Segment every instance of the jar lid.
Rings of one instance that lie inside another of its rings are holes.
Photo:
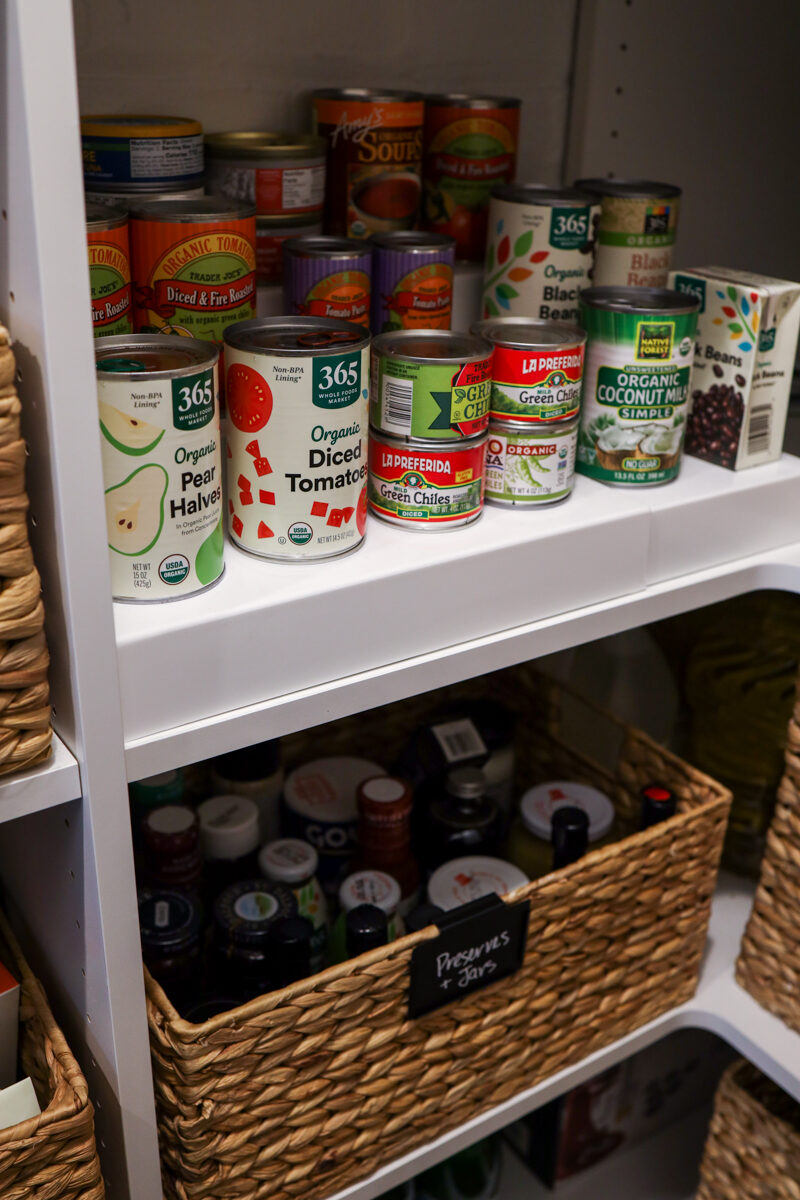
[[[143,823],[145,832],[164,837],[184,834],[197,825],[197,819],[193,810],[186,805],[165,805],[154,810],[148,814]]]
[[[255,803],[247,797],[236,795],[221,795],[212,797],[199,805],[197,811],[204,857],[208,859],[220,859],[233,860],[255,851],[259,843],[259,812]]]
[[[385,770],[377,764],[368,760],[349,756],[336,756],[315,760],[296,768],[287,778],[284,789],[284,799],[287,806],[294,812],[304,817],[327,822],[357,821],[356,793],[360,784],[368,778],[386,774]]]
[[[446,790],[452,796],[464,799],[478,799],[486,793],[486,781],[483,771],[476,767],[464,766],[452,769],[448,772],[446,782]]]
[[[597,840],[609,833],[615,817],[615,809],[607,796],[596,788],[573,781],[559,780],[540,784],[527,790],[520,801],[520,814],[524,825],[529,831],[549,844],[551,840],[551,821],[553,812],[566,805],[575,806],[585,810],[589,819],[589,843]]]
[[[279,739],[273,739],[219,756],[212,760],[212,770],[219,779],[237,783],[246,782],[253,782],[270,777],[277,772],[281,764],[281,751]]]
[[[486,895],[493,894],[503,895],[529,882],[528,877],[514,865],[504,860],[486,856],[467,856],[448,861],[434,872],[428,884],[428,896],[430,903],[448,911]]]
[[[202,921],[200,905],[188,895],[165,889],[141,889],[138,894],[138,907],[141,941],[144,950],[176,951],[187,947],[199,937]]]
[[[259,878],[236,882],[224,889],[217,898],[214,905],[214,917],[216,925],[230,940],[242,944],[257,944],[266,939],[272,926],[277,919],[297,915],[297,902],[291,890],[284,885]]]
[[[372,824],[393,824],[406,821],[412,809],[412,796],[410,788],[404,780],[394,777],[384,775],[369,778],[360,785],[357,794],[357,808],[362,819]]]
[[[129,787],[131,798],[139,804],[150,805],[180,803],[183,797],[184,787],[183,772],[179,769],[174,769],[132,782]]]
[[[339,902],[345,913],[362,904],[370,904],[379,908],[388,916],[393,915],[401,901],[401,888],[397,881],[387,873],[376,870],[363,870],[350,875],[343,880],[339,890]]]
[[[261,848],[258,858],[259,868],[267,879],[291,885],[301,883],[315,875],[318,865],[318,854],[312,845],[300,839],[284,838],[267,843]]]

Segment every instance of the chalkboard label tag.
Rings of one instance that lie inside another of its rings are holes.
[[[472,901],[444,915],[438,923],[439,935],[415,947],[410,958],[409,1016],[413,1018],[444,1005],[515,972],[522,964],[525,950],[530,904],[528,900],[507,904],[497,895],[491,894]]]

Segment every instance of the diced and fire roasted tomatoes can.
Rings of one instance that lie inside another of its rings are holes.
[[[373,251],[371,245],[351,238],[302,236],[288,241],[283,246],[284,305],[289,314],[344,320],[361,324],[368,328],[370,323]]]
[[[580,410],[586,333],[577,326],[564,325],[520,317],[482,320],[473,325],[472,332],[487,339],[494,346],[490,420],[512,420],[532,425],[559,423],[576,417]]]
[[[128,216],[122,210],[86,203],[88,257],[91,294],[93,331],[95,337],[131,333],[132,327],[130,254],[129,252]]]
[[[202,126],[197,120],[184,117],[153,115],[125,115],[106,114],[81,117],[84,180],[87,188],[149,192],[160,187],[202,185],[204,166]]]
[[[355,549],[362,541],[366,527],[369,345],[371,336],[362,326],[342,321],[304,317],[274,317],[236,324],[225,332],[226,386],[228,417],[228,486],[229,530],[234,543],[255,554],[280,561],[305,561],[336,556]]]
[[[427,229],[452,236],[456,242],[456,254],[459,259],[482,262],[485,251],[490,192],[494,185],[512,182],[515,177],[520,105],[520,99],[452,93],[426,96],[423,173],[423,226]]]
[[[256,315],[255,250],[255,217],[253,209],[213,196],[190,201],[159,201],[140,204],[129,214],[134,291],[134,321],[137,332],[175,333],[220,343],[226,326]]]
[[[455,245],[453,238],[435,233],[399,231],[392,233],[374,235],[372,241],[374,249],[372,303],[372,333],[422,328],[449,329],[451,323]]]
[[[209,192],[254,205],[259,216],[280,216],[289,217],[321,213],[325,189],[325,162],[326,146],[324,140],[316,135],[248,131],[208,134],[205,139],[207,166],[206,179]]]
[[[375,428],[399,438],[455,441],[484,432],[488,426],[492,371],[492,344],[483,338],[471,334],[432,330],[407,331],[381,334],[373,340],[370,410],[370,422]]]
[[[315,131],[327,140],[327,173],[325,227],[327,233],[362,238],[374,233],[416,228],[420,202],[424,109],[423,96],[413,92],[354,89],[319,89],[313,95]]]
[[[473,523],[482,514],[484,497],[484,479],[487,433],[482,433],[455,443],[420,439],[409,442],[374,429],[370,433],[369,468],[369,508],[374,515],[392,525],[427,532],[451,529]]]

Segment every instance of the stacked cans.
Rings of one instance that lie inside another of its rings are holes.
[[[494,346],[489,431],[486,465],[486,502],[503,507],[534,508],[566,500],[573,488],[578,434],[586,334],[578,327],[519,317],[482,321],[473,326],[473,333],[488,340]]]
[[[127,211],[135,201],[159,199],[185,200],[203,195],[204,171],[203,135],[201,123],[191,118],[159,115],[127,115],[103,114],[81,117],[81,130],[85,188],[88,198],[94,203],[108,204]]]
[[[370,398],[369,508],[377,518],[399,527],[430,531],[469,525],[481,515],[484,496],[484,477],[492,368],[492,344],[480,335],[425,329],[382,333],[373,340]]]

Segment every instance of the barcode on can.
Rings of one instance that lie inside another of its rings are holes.
[[[750,455],[768,451],[770,446],[772,409],[771,405],[754,406],[751,410],[748,428],[747,448]]]
[[[432,731],[437,740],[448,763],[453,763],[487,754],[487,749],[478,731],[471,720],[467,719],[432,726]]]
[[[412,379],[390,378],[385,376],[383,380],[383,427],[389,431],[408,433],[411,428],[414,383]]]

